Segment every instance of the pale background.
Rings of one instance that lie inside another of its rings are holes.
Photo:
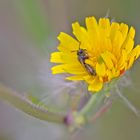
[[[71,33],[71,23],[78,20],[83,26],[85,17],[94,15],[97,18],[105,16],[108,10],[110,10],[110,17],[115,19],[117,21],[125,22],[136,27],[136,43],[140,42],[140,8],[139,10],[140,0],[0,0],[0,82],[12,88],[21,93],[30,92],[39,97],[46,95],[50,95],[50,85],[48,85],[47,80],[51,78],[50,74],[49,53],[56,49],[57,43],[58,43],[56,38],[60,31]],[[0,102],[0,140],[73,140],[92,140],[90,139],[99,140],[140,140],[140,117],[136,117],[130,109],[129,110],[122,100],[118,99],[114,103],[110,110],[95,123],[86,125],[74,138],[63,125],[40,121],[16,110],[16,109],[4,103]],[[136,107],[140,109],[140,71],[139,73],[140,65],[139,59],[130,72],[130,76],[132,81],[132,86],[127,88],[122,91],[125,95]],[[48,104],[54,105],[54,103],[48,101]],[[60,84],[57,88],[61,87]],[[59,104],[62,101],[58,101]],[[53,90],[51,94],[53,94]]]

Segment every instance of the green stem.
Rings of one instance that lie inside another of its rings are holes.
[[[79,113],[80,116],[84,116],[83,117],[85,120],[89,118],[88,117],[89,113],[93,110],[98,101],[103,100],[103,98],[106,96],[104,96],[107,92],[108,94],[110,90],[113,86],[114,88],[114,83],[115,85],[118,80],[117,78],[113,80],[112,79],[112,83],[111,81],[110,83],[106,85],[107,86],[103,88],[105,89],[103,89],[99,92],[93,94],[87,103],[81,110]],[[97,111],[97,115],[99,116],[104,112],[106,111],[99,111],[98,113]],[[108,104],[107,102],[107,108],[106,105],[103,106],[103,110],[106,110],[104,109],[108,108]],[[96,114],[95,115],[96,117]]]
[[[95,106],[98,102],[99,101],[104,98],[103,93],[104,91],[103,90],[97,93],[93,94],[85,106],[78,112],[75,112],[77,113],[72,116],[74,116],[73,120],[74,118],[74,129],[72,130],[78,129],[76,128],[80,128],[78,127],[84,124],[88,121],[90,121],[89,115],[91,112],[95,107]]]
[[[15,107],[32,116],[41,120],[49,121],[51,122],[64,123],[64,121],[65,115],[60,114],[57,112],[52,112],[46,109],[38,107],[38,106],[34,104],[29,100],[28,100],[24,97],[16,93],[2,85],[0,85],[0,99],[5,101],[11,104]]]
[[[81,115],[86,116],[94,107],[98,100],[99,100],[100,96],[102,96],[102,91],[97,93],[96,93],[92,95],[88,102],[83,108],[80,112]]]

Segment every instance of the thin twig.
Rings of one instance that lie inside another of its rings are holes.
[[[61,114],[57,112],[51,112],[48,106],[48,111],[46,108],[42,108],[34,104],[29,100],[19,94],[4,86],[0,84],[0,99],[3,101],[5,101],[9,103],[15,107],[31,116],[32,116],[41,120],[47,121],[60,123],[64,123],[65,114]]]
[[[118,88],[117,86],[116,89],[118,95],[124,102],[127,106],[128,107],[134,112],[136,116],[140,116],[140,112],[128,99],[122,94]]]
[[[107,112],[110,107],[111,107],[112,103],[112,101],[108,101],[105,105],[100,108],[98,112],[97,111],[93,117],[92,117],[91,121],[94,122],[106,112]]]

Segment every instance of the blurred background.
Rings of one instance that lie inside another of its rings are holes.
[[[62,94],[59,94],[63,88],[63,83],[60,77],[57,77],[57,81],[52,75],[50,70],[51,66],[49,62],[49,54],[56,49],[58,43],[57,38],[58,34],[62,31],[71,34],[71,23],[78,20],[83,26],[85,17],[90,16],[94,16],[97,18],[106,16],[108,10],[110,11],[109,16],[111,18],[115,18],[116,21],[124,22],[135,27],[136,29],[136,44],[140,43],[140,20],[139,11],[140,0],[0,0],[0,82],[17,91],[22,94],[31,94],[41,99],[46,99],[43,101],[53,106],[59,105],[59,107],[65,109],[66,103],[68,98],[66,94],[62,100]],[[93,124],[88,124],[84,127],[73,137],[63,125],[45,122],[38,120],[27,115],[4,103],[0,102],[0,140],[86,140],[131,140],[140,140],[140,117],[136,117],[134,113],[129,109],[121,99],[117,99],[113,104],[110,110]],[[126,88],[122,91],[125,95],[136,107],[140,109],[140,77],[139,71],[140,67],[140,63],[139,59],[130,72],[131,86]],[[59,97],[56,102],[56,96]],[[57,91],[53,89],[59,90],[60,92]]]

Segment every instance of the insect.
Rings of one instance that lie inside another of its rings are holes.
[[[90,65],[86,63],[85,62],[84,66],[89,74],[95,76],[96,76],[96,72],[94,68]]]
[[[94,68],[90,65],[86,63],[85,64],[85,60],[89,58],[89,56],[86,49],[80,49],[80,46],[81,42],[79,45],[79,50],[77,50],[77,54],[79,62],[80,62],[90,75],[96,76],[96,72]]]
[[[89,58],[88,54],[86,50],[87,49],[80,49],[80,47],[78,51],[77,49],[77,54],[79,62],[83,65],[85,64],[85,60]]]

